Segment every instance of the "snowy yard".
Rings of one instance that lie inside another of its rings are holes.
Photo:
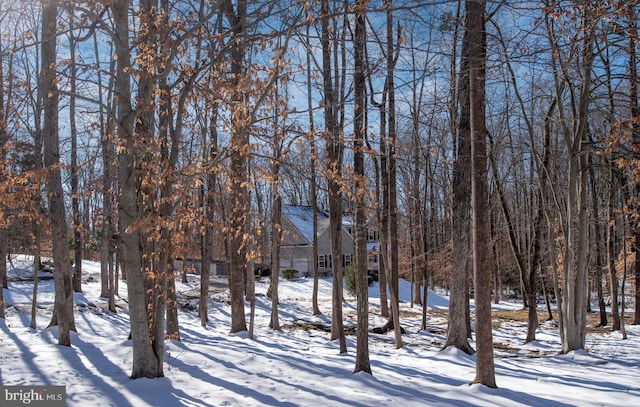
[[[0,385],[65,385],[68,406],[322,406],[640,406],[640,326],[627,326],[629,340],[623,341],[619,332],[587,334],[587,350],[559,356],[560,344],[556,328],[550,323],[542,323],[536,342],[523,346],[527,325],[517,322],[502,322],[494,331],[497,390],[468,384],[475,377],[474,358],[454,349],[440,350],[445,336],[447,298],[430,291],[428,332],[419,331],[421,317],[419,307],[409,308],[408,283],[401,287],[403,338],[405,346],[395,350],[392,333],[385,335],[370,334],[370,354],[373,376],[361,373],[354,375],[355,337],[348,337],[349,354],[338,355],[338,344],[330,341],[328,332],[308,328],[313,324],[330,324],[331,280],[320,280],[319,303],[324,316],[311,316],[311,279],[280,282],[280,320],[283,330],[276,333],[269,329],[270,301],[265,295],[269,282],[259,282],[257,288],[255,339],[229,334],[229,307],[226,303],[227,292],[217,293],[210,301],[210,323],[203,329],[195,312],[184,309],[180,311],[181,341],[166,341],[165,378],[130,380],[131,348],[125,298],[126,282],[120,282],[119,313],[113,314],[106,311],[106,300],[100,298],[99,263],[84,262],[83,271],[94,278],[84,283],[82,294],[75,294],[77,334],[72,335],[72,348],[58,347],[55,329],[45,329],[50,319],[53,305],[53,280],[40,281],[37,330],[30,330],[30,308],[33,285],[31,281],[15,281],[5,290],[6,320],[0,327]],[[378,317],[378,289],[376,285],[370,289],[370,327],[382,325],[385,320]],[[345,304],[345,325],[355,325],[355,299]],[[25,259],[17,258],[9,272],[14,277],[28,269]],[[191,275],[189,284],[178,283],[178,292],[198,289],[198,278]],[[501,303],[497,309],[521,309],[521,304]]]

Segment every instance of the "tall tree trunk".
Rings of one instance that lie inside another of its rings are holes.
[[[378,159],[374,159],[375,177],[376,191],[375,189],[376,204],[375,206],[378,231],[379,248],[378,259],[379,296],[381,309],[380,313],[382,317],[390,318],[387,293],[388,257],[388,211],[384,208],[388,208],[388,171],[387,160],[388,152],[386,132],[386,125],[387,121],[386,110],[386,85],[382,95],[382,102],[376,103],[373,99],[374,91],[369,80],[371,91],[371,102],[378,107],[380,118],[379,130],[380,130]]]
[[[612,330],[620,330],[621,324],[621,320],[619,312],[619,304],[618,300],[619,290],[619,285],[616,266],[616,241],[617,219],[615,214],[617,201],[616,196],[616,186],[623,182],[626,184],[626,180],[620,180],[621,174],[618,174],[614,167],[615,164],[611,162],[609,165],[609,185],[607,221],[608,225],[606,242],[607,246],[607,261],[609,272],[610,302],[611,300]]]
[[[73,310],[73,294],[68,246],[66,217],[64,201],[64,193],[61,176],[58,125],[58,93],[56,73],[56,53],[58,2],[47,2],[42,3],[42,59],[41,80],[44,119],[43,126],[44,164],[48,170],[47,195],[49,203],[49,209],[54,267],[55,300],[53,317],[50,325],[58,325],[58,344],[66,346],[71,346],[70,330],[75,330]]]
[[[595,242],[595,279],[594,283],[596,288],[600,321],[599,326],[607,326],[607,321],[606,304],[605,304],[603,287],[602,283],[603,277],[604,261],[602,253],[602,243],[603,237],[600,225],[601,219],[599,213],[598,197],[596,185],[596,180],[594,168],[591,155],[589,158],[589,174],[591,190],[591,199],[593,218],[593,234]]]
[[[473,208],[472,213],[472,238],[476,327],[476,376],[473,382],[496,388],[493,352],[491,309],[491,273],[492,267],[487,176],[485,106],[485,68],[486,54],[485,3],[480,1],[466,1],[466,26],[468,31],[470,71],[469,69],[469,79],[470,130],[471,140],[471,184]]]
[[[636,55],[637,47],[637,12],[632,4],[628,5],[629,29],[629,42],[628,46],[629,52],[629,91],[631,112],[632,134],[632,139],[636,152],[640,144],[640,110],[639,101],[637,59]],[[636,208],[634,220],[635,227],[632,228],[632,233],[634,237],[635,258],[634,265],[634,274],[635,288],[634,299],[636,304],[634,314],[633,324],[637,325],[640,324],[640,287],[640,227],[638,219],[637,209]],[[640,180],[636,174],[635,179],[633,179],[634,190],[636,198],[640,195]],[[639,206],[636,200],[634,207],[638,208]]]
[[[388,95],[388,126],[389,148],[388,152],[389,184],[388,188],[389,200],[387,209],[389,214],[389,244],[390,252],[388,281],[391,300],[391,314],[390,323],[394,330],[395,336],[396,348],[402,348],[402,329],[400,325],[399,300],[398,218],[397,209],[397,181],[396,148],[397,139],[395,105],[395,85],[394,80],[397,48],[394,44],[393,15],[393,7],[392,0],[385,0],[383,3],[386,10],[387,50],[386,80]]]
[[[429,153],[426,154],[425,191],[425,198],[422,200],[420,186],[421,166],[420,159],[422,150],[420,143],[420,126],[422,107],[422,100],[424,92],[427,62],[423,63],[425,67],[419,73],[414,51],[411,54],[413,69],[412,80],[415,85],[411,95],[413,103],[410,107],[411,121],[411,163],[412,167],[410,217],[410,233],[412,257],[412,277],[414,285],[413,303],[423,305],[421,286],[426,283],[425,273],[426,269],[426,248],[423,231],[423,227],[426,220],[426,211],[422,213],[422,203],[426,202],[429,165]],[[426,322],[426,314],[422,317]]]
[[[148,261],[143,267],[143,243],[140,231],[135,224],[143,218],[138,195],[141,189],[140,169],[144,152],[141,148],[149,135],[143,132],[151,129],[137,129],[134,136],[134,122],[138,112],[132,108],[130,77],[131,66],[129,36],[128,1],[118,0],[112,4],[115,27],[114,43],[117,60],[117,65],[114,96],[116,101],[119,144],[118,152],[120,197],[118,211],[123,267],[125,271],[128,285],[129,309],[133,357],[131,379],[146,377],[150,378],[163,376],[164,332],[157,336],[158,326],[164,328],[164,312],[157,321],[156,309],[149,309],[148,290],[153,293],[155,287],[149,287],[149,282],[145,276],[150,271]],[[144,78],[140,77],[139,90],[139,101],[141,112],[149,108],[151,88],[149,66],[143,66]],[[150,6],[148,1],[142,3],[140,13],[141,25],[139,33],[141,44],[148,40],[150,28]]]
[[[0,184],[6,183],[8,177],[6,161],[6,145],[8,141],[7,126],[7,118],[5,112],[5,98],[4,75],[4,61],[0,59]],[[3,221],[0,225],[0,319],[4,320],[5,316],[3,289],[8,288],[6,260],[7,256],[7,228]],[[1,41],[0,43],[0,55],[3,51]],[[4,212],[2,203],[0,203],[0,211]]]
[[[369,356],[368,337],[368,288],[366,218],[365,208],[366,180],[364,160],[364,134],[366,130],[364,124],[364,111],[366,107],[364,61],[364,54],[366,45],[365,16],[368,0],[356,0],[356,12],[354,44],[354,139],[353,143],[355,190],[355,256],[356,278],[357,308],[357,342],[354,374],[361,371],[371,374],[371,368]]]
[[[6,259],[7,257],[7,234],[6,229],[2,227],[0,230],[0,319],[4,320],[5,316],[4,299],[3,292],[5,288],[2,280],[3,280],[7,273]],[[32,324],[35,319],[36,318],[32,317]],[[36,284],[35,281],[35,273],[34,276],[34,285]],[[0,148],[4,148],[1,145]],[[2,126],[1,122],[0,126]]]
[[[275,330],[280,330],[278,311],[278,304],[279,300],[278,289],[280,265],[280,251],[282,236],[282,198],[279,191],[280,185],[280,168],[282,157],[282,143],[283,135],[279,127],[278,118],[279,113],[276,108],[275,117],[273,141],[273,158],[271,168],[271,182],[273,199],[272,203],[271,226],[272,230],[271,237],[271,281],[270,288],[272,306],[269,327]]]
[[[319,275],[318,266],[318,211],[317,180],[318,156],[315,137],[315,129],[313,108],[312,89],[311,58],[311,49],[309,45],[309,52],[307,52],[307,96],[309,119],[309,130],[308,135],[310,146],[311,176],[310,183],[310,200],[312,208],[313,225],[312,250],[313,289],[312,292],[312,303],[313,315],[321,315],[318,303]],[[306,28],[306,36],[309,42],[311,41],[310,30],[311,19],[309,19]]]
[[[213,255],[213,225],[209,223],[214,217],[215,193],[215,186],[217,182],[217,175],[214,167],[208,171],[206,175],[204,205],[204,232],[201,253],[202,264],[201,271],[201,281],[198,313],[200,318],[201,326],[205,327],[208,321],[209,282],[210,280],[210,267]],[[211,115],[209,126],[209,140],[204,142],[208,147],[208,155],[204,160],[214,165],[218,158],[218,134],[217,130],[218,122],[218,110],[219,106],[217,102],[213,102],[211,107],[208,110]],[[205,149],[205,154],[207,153],[207,149]]]
[[[69,33],[69,50],[70,54],[69,77],[69,89],[70,93],[69,100],[69,128],[71,140],[70,174],[73,228],[74,267],[73,278],[73,290],[76,292],[82,292],[82,269],[83,247],[82,230],[83,226],[81,218],[78,185],[79,184],[78,175],[77,143],[78,135],[76,123],[76,79],[77,73],[76,62],[76,41],[73,29],[74,21],[73,17],[74,15],[73,4],[69,3],[67,6],[72,28]]]
[[[105,115],[104,103],[100,103],[99,112],[100,139],[103,164],[102,189],[102,207],[103,215],[100,250],[101,270],[100,276],[101,280],[101,297],[108,298],[108,308],[110,312],[115,312],[116,279],[114,273],[114,253],[115,249],[113,207],[112,199],[115,170],[113,163],[116,157],[114,145],[114,139],[116,134],[115,119],[112,115]],[[97,66],[100,66],[100,55],[97,35],[94,31],[93,37],[94,51]],[[107,100],[112,101],[113,77],[110,77],[108,89]],[[104,101],[103,86],[98,86],[98,100]],[[102,70],[97,70],[98,83],[102,83]],[[110,61],[111,68],[109,72],[115,72],[115,61]]]
[[[39,284],[39,268],[41,261],[41,247],[42,233],[39,226],[36,224],[34,232],[34,244],[33,281],[32,300],[31,309],[31,313],[30,328],[35,330],[37,326],[37,296]],[[6,260],[5,263],[5,268],[6,266]]]
[[[343,148],[338,130],[336,98],[337,98],[333,82],[331,48],[336,42],[330,43],[331,25],[333,21],[330,13],[328,0],[322,0],[320,13],[322,56],[322,71],[324,95],[324,113],[327,156],[327,174],[329,209],[329,221],[332,263],[333,282],[332,287],[332,311],[331,340],[339,339],[340,353],[347,353],[347,348],[343,322],[342,305],[343,298],[342,291],[342,280],[343,276],[342,263],[342,241],[341,237],[342,227],[342,197],[340,181],[342,169],[342,156]]]
[[[457,129],[453,129],[455,159],[453,164],[452,233],[452,264],[450,292],[450,302],[448,312],[448,322],[447,337],[443,348],[454,346],[468,354],[473,354],[474,350],[468,342],[469,279],[470,251],[469,233],[471,224],[470,213],[471,207],[470,130],[469,82],[469,49],[468,30],[464,29],[460,61],[460,74],[457,86],[458,90],[457,94],[452,90],[452,111],[457,102],[460,110]],[[454,123],[457,114],[451,113],[451,119]],[[454,77],[451,77],[453,87]]]
[[[564,319],[562,349],[564,354],[579,349],[584,349],[586,333],[586,321],[587,289],[588,279],[587,272],[588,248],[587,241],[588,227],[586,194],[587,190],[587,167],[585,146],[588,141],[588,109],[590,101],[591,68],[594,57],[593,49],[595,40],[591,25],[591,19],[585,16],[584,26],[583,63],[581,75],[582,81],[578,110],[579,121],[576,125],[570,147],[567,211],[567,218],[568,222],[565,243],[565,260],[563,272],[563,280],[565,284],[563,291],[563,305]],[[592,13],[590,9],[585,13]]]
[[[231,203],[229,247],[230,261],[230,268],[228,277],[231,299],[231,333],[247,331],[244,306],[245,278],[247,262],[247,253],[245,235],[247,229],[248,199],[247,181],[248,177],[248,153],[249,139],[245,121],[244,105],[242,90],[239,85],[241,77],[244,73],[244,60],[245,46],[243,38],[245,31],[247,12],[247,0],[241,0],[237,1],[237,11],[234,11],[232,2],[228,0],[223,3],[224,10],[231,26],[231,31],[235,37],[231,51],[232,97],[232,116],[236,118],[233,123],[229,148],[232,153],[230,161],[230,195]]]

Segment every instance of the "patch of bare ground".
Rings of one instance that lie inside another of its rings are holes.
[[[282,330],[303,330],[310,331],[308,330],[326,332],[328,333],[331,332],[331,328],[330,324],[315,323],[311,322],[303,321],[294,321],[293,323],[280,325]],[[344,325],[345,335],[349,336],[356,335],[356,326]]]
[[[429,346],[438,348],[444,345],[443,339],[446,335],[446,327],[448,315],[448,309],[428,309],[427,316],[430,323],[426,330],[427,335],[421,335],[417,336],[407,335],[404,341],[404,346]],[[512,342],[493,342],[497,358],[537,358],[557,355],[556,351],[543,351],[534,348],[526,349],[524,343]],[[492,312],[494,328],[527,329],[528,312],[525,308],[516,310],[496,310]],[[301,330],[327,332],[331,331],[330,323],[320,323],[299,320],[281,326],[282,330]],[[612,332],[610,315],[609,324],[603,327],[598,326],[600,319],[598,313],[588,313],[587,318],[587,332],[604,334]],[[344,313],[345,323],[345,335],[350,336],[356,336],[356,331],[355,323],[357,314],[352,309]],[[401,320],[419,320],[422,316],[421,307],[401,308]],[[371,335],[369,340],[386,343],[393,343],[393,335]],[[547,321],[548,314],[544,312],[538,312],[538,320],[540,324]],[[371,308],[369,314],[380,317],[380,308]],[[634,315],[627,314],[625,320],[630,325]],[[545,325],[546,329],[558,329],[551,327],[554,325]]]
[[[607,314],[607,318],[608,324],[604,326],[600,325],[600,314],[596,312],[587,313],[587,333],[609,333],[613,331],[612,326],[612,316],[609,314]],[[625,312],[625,324],[632,325],[634,314],[629,312]]]
[[[517,322],[526,324],[528,320],[528,310],[524,309],[518,310],[502,310],[492,311],[492,316],[493,324],[494,328],[500,328],[503,322],[512,323]],[[538,321],[541,322],[547,319],[547,313],[538,312]]]

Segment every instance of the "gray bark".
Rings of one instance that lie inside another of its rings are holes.
[[[466,26],[470,48],[469,53],[469,93],[471,148],[471,184],[473,208],[472,213],[472,236],[475,312],[476,320],[476,376],[473,382],[490,387],[496,387],[493,350],[491,310],[491,289],[492,283],[491,272],[492,268],[487,173],[485,107],[486,40],[485,21],[485,2],[466,2]]]
[[[366,181],[364,159],[364,134],[366,130],[364,124],[364,111],[366,107],[364,63],[364,54],[366,45],[365,16],[367,0],[357,0],[356,5],[356,14],[354,44],[354,138],[353,144],[355,188],[355,255],[357,306],[357,339],[356,356],[354,374],[361,371],[371,374],[368,341],[368,285],[366,219],[365,206]]]
[[[243,115],[242,111],[244,107],[239,81],[244,71],[244,42],[242,38],[245,29],[247,10],[247,0],[241,0],[237,1],[237,12],[234,8],[232,2],[228,0],[223,2],[222,6],[233,32],[237,39],[231,49],[231,60],[232,86],[235,90],[232,95],[231,108],[234,115],[238,115],[238,120],[234,121],[229,147],[231,152],[230,167],[231,172],[230,179],[231,205],[230,222],[229,251],[230,259],[228,280],[231,298],[231,333],[247,331],[244,306],[245,280],[247,257],[246,242],[244,238],[247,226],[248,200],[248,193],[246,185],[248,176],[246,147],[250,144],[247,130],[240,119]]]
[[[453,166],[452,251],[458,255],[452,256],[452,265],[450,289],[450,302],[448,312],[448,323],[447,336],[444,347],[454,346],[468,354],[475,352],[468,341],[470,322],[468,318],[469,302],[469,269],[470,265],[469,256],[465,254],[470,252],[469,232],[471,224],[471,211],[470,126],[469,85],[469,51],[468,30],[464,30],[460,62],[460,76],[458,80],[458,90],[457,97],[452,96],[452,104],[458,104],[460,111],[457,123],[458,127],[453,134],[458,136],[454,143],[455,160]],[[456,116],[453,112],[452,119]],[[452,76],[452,88],[454,81]]]
[[[148,136],[147,134],[134,135],[134,123],[137,113],[132,107],[130,78],[131,61],[130,56],[128,2],[123,0],[117,0],[112,5],[115,27],[114,44],[117,57],[117,64],[114,95],[117,109],[117,129],[119,140],[119,177],[120,197],[118,209],[123,268],[125,272],[128,285],[129,311],[133,357],[131,379],[146,377],[150,378],[163,376],[164,334],[156,335],[158,325],[164,328],[163,314],[159,322],[154,309],[148,309],[147,291],[156,289],[145,277],[148,265],[143,266],[143,243],[141,233],[134,223],[141,219],[143,214],[140,207],[139,194],[141,188],[139,174],[143,152],[137,138]],[[150,99],[149,78],[148,72],[146,76],[139,85],[139,101]],[[149,33],[148,21],[143,21],[140,33],[141,42],[145,40],[144,36]],[[146,2],[147,8],[141,12],[141,18],[148,19],[150,10]],[[147,107],[143,105],[140,110]]]
[[[70,331],[75,330],[75,325],[73,311],[73,293],[71,276],[70,261],[67,243],[67,227],[60,165],[58,102],[59,94],[56,82],[56,47],[58,2],[43,2],[42,17],[42,54],[41,85],[43,98],[43,126],[44,166],[49,169],[46,192],[49,204],[54,271],[55,298],[54,311],[50,326],[58,325],[58,344],[67,346],[71,345]]]

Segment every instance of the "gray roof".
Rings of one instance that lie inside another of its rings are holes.
[[[313,240],[313,209],[311,206],[293,205],[283,205],[282,209],[282,213],[296,229],[299,234],[311,244]],[[328,216],[326,212],[318,208],[318,219],[319,223],[328,218]],[[319,224],[319,231],[323,229]]]

